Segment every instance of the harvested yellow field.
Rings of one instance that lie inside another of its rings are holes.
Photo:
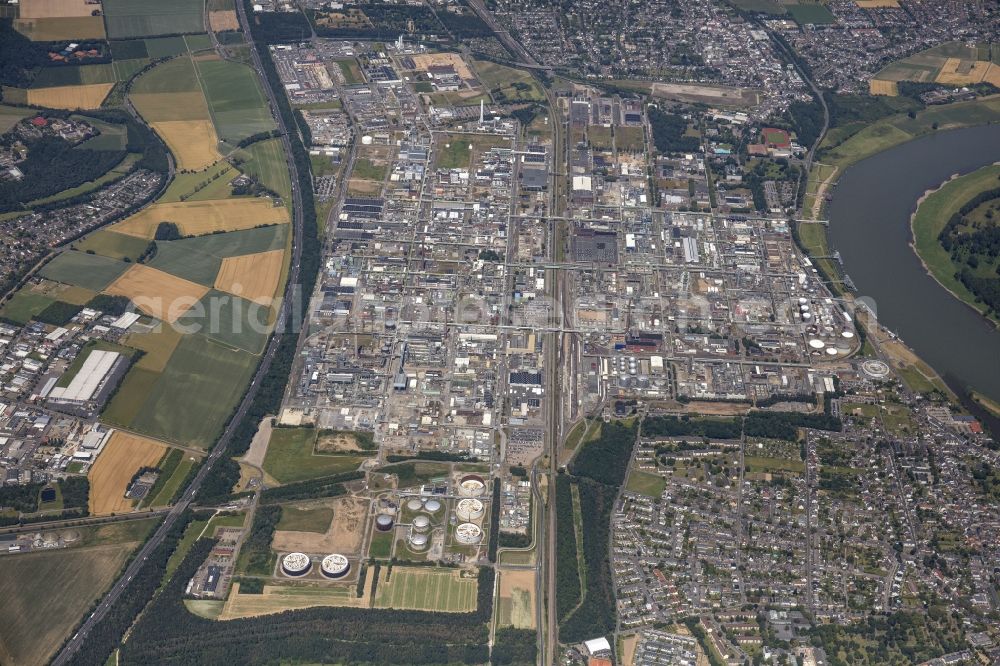
[[[436,66],[445,66],[452,65],[460,77],[464,79],[474,79],[474,77],[465,61],[459,55],[452,53],[435,53],[433,54],[423,54],[412,56],[414,62],[417,70],[426,71],[429,67]]]
[[[201,171],[216,162],[223,157],[217,148],[218,140],[214,125],[210,120],[177,120],[150,123],[154,130],[161,136],[175,158],[179,169],[191,171]]]
[[[357,597],[355,585],[289,586],[265,585],[261,594],[241,594],[239,590],[240,582],[235,582],[218,620],[225,620],[266,615],[292,610],[314,607],[346,607],[369,608],[371,586],[375,577],[368,575],[362,597]]]
[[[168,447],[148,438],[116,430],[101,452],[88,474],[88,479],[90,484],[89,509],[92,515],[128,512],[132,509],[132,501],[124,497],[127,487],[135,473],[142,467],[155,466],[163,456]]]
[[[233,257],[223,259],[221,268],[215,282],[215,288],[264,305],[271,303],[281,277],[284,254],[283,250],[272,251]]]
[[[498,611],[500,624],[521,629],[535,629],[535,591],[536,587],[535,572],[531,570],[502,570],[500,574]]]
[[[209,21],[212,31],[216,32],[234,30],[240,30],[239,22],[235,11],[231,10],[225,10],[223,11],[213,11],[209,12]]]
[[[273,205],[269,200],[261,198],[232,199],[165,203],[152,205],[113,227],[116,232],[148,239],[152,239],[160,222],[169,221],[177,224],[182,235],[201,235],[222,231],[237,231],[267,224],[284,224],[289,222],[289,216],[286,208]]]
[[[870,82],[870,94],[874,95],[893,96],[898,96],[898,89],[897,82],[877,79],[872,79]]]
[[[985,61],[964,61],[958,58],[948,58],[945,62],[935,80],[938,83],[952,85],[967,85],[981,82],[990,68],[990,63]]]
[[[190,120],[206,120],[210,118],[210,114],[204,94],[200,91],[172,92],[130,93],[129,97],[133,104],[145,120],[151,124],[167,121]]]
[[[105,290],[107,294],[127,296],[144,313],[167,322],[174,322],[186,312],[208,292],[208,288],[159,270],[140,264],[135,264]]]
[[[98,109],[111,90],[114,84],[110,83],[98,83],[90,84],[33,89],[27,90],[27,100],[30,105],[69,110],[80,109]]]
[[[88,16],[84,17],[68,17],[15,19],[14,28],[29,39],[33,41],[59,41],[73,39],[81,40],[102,39],[106,37],[103,20],[100,16]]]
[[[991,64],[983,78],[983,82],[989,83],[1000,88],[1000,65],[996,64]]]
[[[83,0],[21,0],[20,5],[19,18],[80,17],[90,17],[95,10],[100,11],[102,7],[100,3],[90,4]]]
[[[899,4],[898,0],[855,0],[856,5],[861,8],[867,9],[876,8],[898,8]]]
[[[140,333],[131,333],[126,337],[124,344],[146,352],[135,364],[137,368],[159,373],[165,369],[169,360],[180,341],[182,334],[172,326],[162,325],[156,331]]]

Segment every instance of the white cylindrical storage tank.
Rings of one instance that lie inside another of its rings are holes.
[[[413,519],[412,524],[414,530],[418,532],[425,532],[429,530],[430,524],[430,520],[428,516],[424,515],[418,515]]]
[[[828,355],[833,356],[838,354],[838,350],[836,348],[832,347],[827,347],[826,352]]]
[[[810,320],[813,316],[808,312],[803,312],[802,315],[802,319],[806,321]]]
[[[393,517],[387,514],[380,514],[376,517],[375,526],[378,531],[386,532],[392,529],[393,525]]]
[[[373,142],[373,137],[369,135],[364,135],[362,138],[362,144],[365,145],[371,145]]]
[[[302,576],[309,572],[311,565],[311,561],[308,555],[300,552],[295,552],[285,555],[282,560],[281,567],[284,574],[288,576],[297,577]]]
[[[406,504],[406,508],[411,511],[419,511],[423,506],[423,502],[418,498],[415,497],[408,500]]]
[[[464,497],[476,497],[482,494],[485,489],[485,483],[481,476],[474,475],[469,475],[460,479],[459,488],[459,494]]]
[[[821,340],[817,339],[811,339],[808,344],[811,348],[819,350],[824,348],[825,344]]]
[[[328,578],[335,579],[344,577],[349,571],[350,567],[348,559],[344,556],[340,554],[331,554],[324,557],[321,563],[321,573]]]
[[[425,550],[428,546],[428,536],[425,534],[415,532],[411,532],[409,539],[409,544],[412,549],[418,551]]]
[[[843,338],[847,339],[851,339],[854,337],[854,333],[850,331],[846,330],[841,333],[841,334]]]
[[[466,498],[459,501],[456,508],[456,514],[459,520],[465,522],[469,522],[481,518],[484,513],[484,507],[482,501],[475,498]]]
[[[434,499],[429,499],[424,505],[424,509],[428,512],[432,514],[438,512],[441,508],[441,504],[438,500]]]
[[[455,536],[457,541],[462,544],[467,545],[477,544],[481,541],[483,534],[482,530],[478,525],[471,523],[464,523],[457,526],[455,532]]]

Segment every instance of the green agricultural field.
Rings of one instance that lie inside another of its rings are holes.
[[[264,141],[257,142],[242,150],[240,154],[246,156],[247,161],[240,165],[240,170],[258,180],[261,184],[288,200],[291,196],[291,183],[283,146],[280,139],[275,138]]]
[[[630,473],[626,487],[627,490],[651,497],[659,498],[666,486],[666,479],[660,475],[636,470]]]
[[[5,556],[0,571],[0,596],[3,600],[0,610],[0,658],[5,664],[46,664],[93,603],[110,586],[138,541],[91,547],[79,547]]]
[[[185,529],[184,533],[175,550],[171,555],[165,568],[165,580],[170,578],[181,563],[196,540],[201,536],[208,524],[209,520],[192,520]]]
[[[284,224],[278,224],[269,226],[230,232],[222,234],[211,234],[169,242],[188,251],[224,258],[263,252],[285,248],[290,225]]]
[[[102,64],[71,66],[49,67],[41,69],[33,81],[31,88],[45,88],[72,85],[106,83],[112,83],[116,80],[113,66],[109,63]]]
[[[278,530],[324,533],[329,529],[334,516],[334,509],[325,506],[307,507],[300,507],[285,505],[282,509],[282,517],[277,526]]]
[[[381,559],[385,560],[390,558],[392,554],[392,549],[394,536],[392,532],[375,532],[371,539],[368,553],[370,558]]]
[[[115,62],[125,61],[135,59],[148,59],[150,54],[147,48],[147,41],[142,39],[133,39],[129,40],[114,40],[110,41],[111,51]]]
[[[33,114],[31,109],[20,108],[0,105],[0,133],[5,133],[19,121],[24,118]]]
[[[228,183],[238,176],[239,172],[225,160],[221,160],[215,164],[201,171],[176,174],[174,179],[157,202],[161,203],[187,201],[213,200],[230,198],[231,189]]]
[[[481,82],[489,89],[498,103],[525,102],[533,101],[538,102],[546,101],[544,93],[532,75],[526,71],[509,67],[488,61],[481,61],[475,60],[473,64]]]
[[[178,57],[160,64],[150,70],[134,81],[130,93],[134,95],[150,93],[201,92],[197,73],[191,59],[187,57]]]
[[[181,245],[176,241],[156,241],[157,250],[155,256],[146,263],[152,267],[205,286],[213,286],[222,263],[220,258],[200,252],[189,245]]]
[[[919,206],[912,220],[912,227],[915,248],[918,254],[935,279],[959,298],[984,313],[989,309],[982,303],[977,303],[976,298],[955,275],[960,267],[953,262],[950,254],[941,244],[938,239],[940,233],[952,216],[967,202],[981,192],[999,186],[1000,166],[990,165],[946,183],[942,188],[925,199]]]
[[[154,59],[171,57],[183,54],[188,51],[187,44],[184,38],[179,36],[153,38],[144,40],[150,58]]]
[[[270,323],[271,313],[270,308],[227,293],[212,289],[200,300],[200,305],[196,305],[179,319],[177,323],[203,335],[223,346],[257,354],[261,352],[272,328]]]
[[[38,273],[43,277],[55,281],[79,286],[97,291],[102,291],[129,268],[130,264],[103,256],[75,251],[65,251],[60,254],[42,268]]]
[[[220,139],[234,145],[246,137],[275,128],[267,103],[252,69],[242,64],[223,60],[207,60],[196,63],[207,101]]]
[[[470,612],[475,610],[478,590],[478,581],[473,572],[466,572],[469,577],[460,577],[462,570],[421,567],[410,568],[398,566],[392,568],[390,577],[386,568],[381,570],[373,607],[446,612]]]
[[[73,243],[72,248],[84,252],[92,251],[97,254],[114,259],[121,260],[127,258],[134,262],[148,247],[149,241],[133,236],[122,234],[106,229],[100,229]]]
[[[826,6],[818,2],[799,2],[801,3],[786,4],[785,7],[794,20],[801,25],[813,24],[817,25],[830,24],[836,23],[836,19]]]
[[[131,368],[111,400],[105,408],[101,416],[103,422],[124,427],[130,427],[145,403],[149,394],[160,377],[160,372],[145,369],[137,365]]]
[[[108,150],[117,151],[126,149],[126,140],[127,128],[125,124],[105,122],[91,117],[74,115],[73,119],[82,120],[93,126],[100,131],[100,134],[80,144],[78,148],[94,150]]]
[[[117,81],[127,81],[134,75],[141,70],[151,62],[149,58],[136,58],[138,59],[118,60],[114,61],[113,65]]]
[[[139,432],[170,441],[206,448],[215,440],[239,399],[259,360],[255,355],[221,346],[201,335],[185,335],[180,341],[166,368],[160,373],[138,370],[154,376],[153,384],[142,393],[142,403],[130,425]],[[111,407],[115,407],[119,396],[125,392],[128,380],[137,370],[133,369],[120,389]]]
[[[291,483],[356,470],[366,456],[331,454],[316,454],[314,449],[318,431],[310,428],[278,428],[273,431],[268,446],[263,465],[265,472],[281,483]]]
[[[22,325],[27,323],[35,316],[57,300],[44,295],[31,292],[26,289],[20,289],[0,310],[0,318],[12,321]]]
[[[159,0],[104,0],[103,6],[108,37],[112,39],[184,33],[204,32],[204,0],[172,0],[166,3]]]
[[[413,487],[427,483],[434,479],[443,478],[447,476],[451,469],[450,464],[446,463],[409,461],[380,467],[378,473],[396,475],[398,479],[398,487],[403,488]]]
[[[166,506],[181,487],[196,462],[190,454],[184,453],[180,461],[154,497],[150,498],[147,506]]]
[[[184,36],[184,40],[189,51],[193,53],[210,50],[213,48],[213,43],[210,36],[206,33],[200,33],[198,34],[189,34]]]
[[[787,13],[782,5],[772,0],[728,0],[731,4],[739,9],[750,12],[760,12],[775,15],[783,15]]]

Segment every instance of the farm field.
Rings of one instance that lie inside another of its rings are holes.
[[[795,21],[801,25],[806,25],[811,24],[820,25],[836,23],[835,17],[825,5],[819,2],[798,2],[784,5],[787,11]]]
[[[187,170],[200,170],[212,165],[222,157],[217,147],[218,139],[215,128],[210,120],[179,120],[177,121],[163,121],[150,123],[153,129],[159,134],[175,157],[179,168]]]
[[[265,98],[252,69],[239,63],[222,60],[211,60],[195,62],[215,126],[220,139],[234,145],[246,137],[275,128]]]
[[[316,454],[314,450],[317,434],[316,430],[305,428],[280,428],[273,431],[264,460],[263,469],[280,483],[288,483],[332,475],[356,469],[365,458],[365,456]]]
[[[268,308],[239,297],[212,289],[207,292],[199,305],[195,306],[185,315],[178,319],[178,323],[189,330],[199,332],[224,347],[236,350],[244,350],[254,354],[261,352],[271,329],[272,310]]]
[[[32,115],[32,110],[22,108],[0,105],[0,132],[6,132],[19,121],[24,118]]]
[[[283,149],[280,139],[270,139],[252,144],[237,153],[241,156],[246,156],[247,161],[240,165],[240,169],[246,174],[255,178],[263,185],[287,200],[291,198],[291,183]]]
[[[72,85],[42,88],[33,88],[26,91],[27,103],[31,105],[51,108],[72,110],[79,109],[83,110],[100,108],[101,104],[113,87],[114,83],[93,83],[95,84]]]
[[[222,234],[209,234],[169,242],[185,251],[214,256],[222,259],[241,255],[265,252],[285,248],[289,226],[285,224],[272,224],[270,225],[229,232]]]
[[[99,255],[118,260],[128,258],[134,262],[148,246],[148,241],[136,237],[118,233],[107,229],[101,229],[90,234],[72,244],[72,248],[85,253],[91,251]]]
[[[205,28],[204,21],[203,0],[173,0],[167,4],[156,0],[104,0],[103,4],[108,36],[113,39],[159,35],[171,35],[181,33],[203,32]]]
[[[4,601],[0,608],[0,626],[4,627],[3,638],[0,642],[0,661],[6,664],[42,664],[47,663],[89,607],[111,584],[137,543],[138,539],[132,542],[122,542],[89,547],[79,547],[5,556],[0,571],[0,596]]]
[[[86,3],[85,0],[21,0],[19,18],[83,17],[91,16],[94,6]]]
[[[180,341],[182,336],[174,327],[162,325],[158,329],[147,332],[133,332],[128,334],[124,342],[128,346],[141,350],[146,353],[136,362],[136,367],[156,372],[162,372]]]
[[[101,291],[127,271],[131,265],[125,262],[98,255],[93,255],[78,251],[70,250],[61,253],[44,266],[39,272],[41,276],[54,281],[79,286],[96,291]]]
[[[35,316],[55,301],[55,299],[28,289],[21,289],[14,294],[10,300],[6,302],[0,312],[0,316],[20,324],[26,324]]]
[[[142,264],[136,264],[105,289],[107,294],[126,296],[140,309],[147,314],[163,321],[175,322],[209,291],[206,287]]]
[[[285,207],[275,207],[269,200],[258,198],[248,198],[154,204],[110,228],[116,232],[152,240],[159,222],[170,221],[177,225],[182,235],[196,235],[209,234],[219,231],[234,231],[253,228],[269,224],[286,224],[291,220]]]
[[[535,592],[536,584],[534,571],[503,570],[499,572],[499,594],[497,611],[498,617],[497,622],[498,626],[511,626],[521,629],[535,629]]]
[[[357,597],[355,585],[333,586],[329,585],[317,586],[265,585],[262,594],[244,594],[239,592],[239,583],[235,582],[218,620],[227,620],[245,617],[253,617],[291,610],[315,607],[348,607],[365,608],[369,606],[369,594],[371,583],[366,583],[366,590],[362,597]]]
[[[178,241],[157,241],[157,251],[155,256],[147,262],[149,266],[207,287],[212,287],[215,281],[223,262],[220,258],[202,253],[192,248],[180,245]]]
[[[334,513],[332,508],[324,506],[301,506],[285,505],[282,510],[282,517],[276,528],[277,530],[288,531],[310,532],[325,533],[333,520]]]
[[[437,569],[426,567],[409,568],[396,565],[387,581],[388,570],[384,567],[381,571],[373,607],[407,610],[417,610],[447,612],[470,612],[476,609],[478,582],[474,572],[467,572],[470,577],[462,577],[463,570],[445,569]]]
[[[60,41],[72,39],[85,40],[95,40],[104,39],[106,35],[102,16],[61,16],[38,18],[19,18],[14,21],[14,28],[30,40],[43,42],[52,41]]]
[[[142,467],[155,466],[167,450],[163,444],[143,437],[117,430],[112,435],[89,472],[88,477],[91,486],[89,500],[90,513],[96,515],[104,515],[127,512],[133,508],[133,501],[124,497],[128,485],[136,471]]]
[[[184,452],[182,457],[171,475],[163,484],[158,491],[155,496],[149,497],[143,506],[167,506],[172,498],[180,489],[182,484],[187,478],[189,473],[196,463],[196,459],[190,454]],[[173,451],[179,451],[177,448]]]
[[[214,285],[216,289],[237,295],[260,304],[271,305],[280,280],[283,266],[284,250],[274,250],[267,252],[243,255],[224,259]]]
[[[137,398],[121,397],[129,411],[118,411],[120,415],[127,416],[132,429],[155,437],[199,447],[206,447],[213,442],[237,402],[258,361],[256,355],[223,347],[200,335],[184,335],[162,373],[134,368],[126,379],[139,372],[131,387],[139,392]],[[120,396],[125,393],[127,384],[123,384],[109,409],[114,408]]]
[[[873,78],[871,86],[873,93],[894,94],[896,81],[908,81],[960,86],[984,82],[1000,84],[1000,66],[990,61],[988,51],[984,59],[977,48],[960,42],[947,42],[914,54],[891,63],[878,72]]]
[[[162,203],[173,203],[183,201],[197,201],[229,198],[231,190],[228,183],[240,173],[224,160],[220,160],[207,169],[196,172],[178,173],[157,202]]]

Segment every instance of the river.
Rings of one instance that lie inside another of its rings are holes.
[[[874,299],[879,320],[908,344],[958,391],[969,386],[1000,402],[1000,331],[967,305],[949,293],[927,273],[911,246],[910,217],[924,191],[935,188],[955,173],[965,174],[1000,159],[1000,124],[934,133],[872,156],[848,168],[841,177],[829,206],[831,247],[840,252],[845,272],[853,279],[859,296]]]

